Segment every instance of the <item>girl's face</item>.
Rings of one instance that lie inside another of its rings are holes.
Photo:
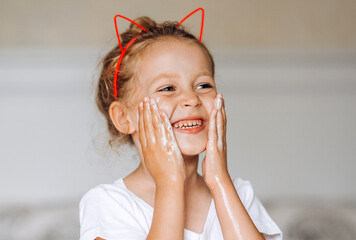
[[[160,109],[166,112],[171,123],[178,144],[183,155],[197,155],[204,151],[206,147],[208,135],[208,126],[209,116],[213,108],[214,99],[217,95],[215,83],[212,75],[210,63],[208,57],[198,45],[172,39],[166,39],[155,43],[147,49],[138,67],[136,74],[138,78],[138,82],[141,86],[136,94],[135,112],[130,113],[138,129],[137,108],[138,104],[142,101],[145,96],[155,99]]]

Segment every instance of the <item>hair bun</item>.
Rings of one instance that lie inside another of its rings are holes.
[[[153,20],[150,18],[146,16],[141,16],[143,17],[139,17],[133,20],[135,22],[147,30],[148,29],[152,27],[156,27],[157,25],[157,23]],[[129,31],[134,34],[140,33],[142,30],[142,29],[138,27],[138,26],[131,22]]]

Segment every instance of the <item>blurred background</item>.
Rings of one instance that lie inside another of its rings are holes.
[[[250,0],[226,0],[220,1],[204,0],[159,1],[85,0],[69,1],[35,0],[17,1],[1,0],[0,17],[0,239],[15,240],[38,240],[79,239],[79,225],[78,204],[84,193],[100,183],[110,183],[130,173],[138,164],[138,157],[130,146],[119,150],[120,157],[109,148],[105,121],[95,107],[94,94],[99,69],[97,65],[106,52],[117,44],[113,16],[120,14],[132,19],[146,15],[159,22],[167,20],[180,20],[200,6],[205,9],[203,41],[212,52],[216,63],[216,82],[226,101],[228,124],[228,164],[230,175],[250,180],[257,195],[284,233],[285,239],[340,239],[356,239],[356,28],[356,0],[276,0],[272,1]],[[183,23],[198,37],[200,32],[200,11]],[[119,32],[126,30],[130,23],[119,19]]]

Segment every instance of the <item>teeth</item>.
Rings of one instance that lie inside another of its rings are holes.
[[[202,125],[202,120],[193,120],[191,121],[187,121],[176,123],[174,125],[175,128],[188,129],[200,126]]]

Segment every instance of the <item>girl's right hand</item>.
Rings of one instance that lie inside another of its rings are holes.
[[[155,180],[156,185],[164,185],[172,183],[184,183],[186,177],[184,161],[173,132],[171,124],[166,113],[158,109],[158,107],[154,99],[150,99],[145,97],[143,102],[139,103],[139,119],[138,123],[139,129],[139,137],[145,165],[147,169]]]

